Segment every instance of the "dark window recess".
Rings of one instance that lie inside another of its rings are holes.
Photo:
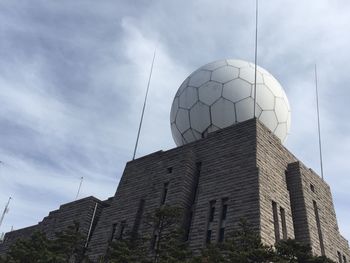
[[[275,236],[275,240],[277,243],[280,239],[280,234],[279,223],[278,216],[277,203],[273,201],[272,202],[273,217],[274,225]]]
[[[154,251],[157,247],[158,237],[159,236],[155,234],[153,237],[151,245],[151,247]]]
[[[218,242],[220,242],[220,243],[224,241],[225,232],[225,228],[223,226],[221,229],[220,227],[219,234]]]
[[[207,230],[206,241],[207,244],[211,243],[211,240],[212,230]]]
[[[197,162],[196,165],[196,167],[194,179],[192,187],[191,203],[191,207],[190,209],[188,218],[185,225],[186,232],[185,239],[187,241],[189,237],[191,228],[194,210],[194,204],[196,199],[199,181],[200,174],[201,168],[201,162]]]
[[[325,254],[325,250],[324,246],[323,237],[322,231],[321,224],[319,216],[319,212],[318,207],[316,201],[313,200],[313,204],[315,216],[316,223],[318,232],[320,247],[321,251],[321,255],[324,256]]]
[[[114,224],[113,223],[112,228],[110,239],[109,241],[111,242],[114,241],[114,240],[116,237],[117,228],[118,224]]]
[[[168,183],[164,183],[162,196],[161,201],[161,205],[165,204],[166,198],[167,198],[168,190],[169,183],[167,182]]]
[[[214,221],[215,209],[215,201],[211,201],[210,203],[209,218],[209,222],[213,222]]]
[[[338,258],[338,262],[341,263],[342,263],[342,259],[341,254],[338,250],[337,252]]]
[[[126,221],[122,221],[120,227],[118,238],[118,240],[122,240],[123,238],[126,226]]]
[[[221,207],[220,222],[219,227],[219,231],[218,242],[223,242],[225,233],[226,220],[227,216],[228,204],[227,205],[228,199],[229,198],[223,198],[222,200]]]
[[[192,219],[193,217],[193,211],[190,211],[187,224],[186,229],[185,241],[188,241],[190,233]]]
[[[132,237],[133,239],[136,238],[139,228],[142,218],[144,210],[145,202],[144,198],[143,200],[142,198],[139,203],[139,204],[135,219],[132,231]]]
[[[168,173],[172,173],[173,169],[172,167],[168,167],[167,169]]]
[[[347,260],[345,255],[343,255],[343,263],[347,263]]]
[[[312,192],[316,192],[315,191],[314,185],[310,184],[310,188]]]
[[[228,205],[227,204],[223,204],[222,211],[222,220],[226,220],[227,214]]]
[[[288,170],[285,170],[285,174],[283,175],[285,175],[285,179],[287,187],[287,190],[290,191],[290,189],[288,181]]]
[[[280,214],[281,218],[282,228],[283,239],[285,240],[289,237],[286,236],[288,235],[287,232],[286,220],[285,211],[281,206],[280,209]]]
[[[193,192],[192,201],[192,205],[194,204],[197,194],[199,182],[200,175],[201,171],[201,167],[202,163],[201,162],[197,162],[199,163],[196,163],[195,180],[194,179],[193,189],[192,194]]]

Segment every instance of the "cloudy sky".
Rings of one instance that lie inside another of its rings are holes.
[[[170,133],[169,115],[172,99],[182,81],[194,70],[206,63],[223,58],[236,58],[254,61],[254,0],[112,0],[97,1],[91,0],[32,0],[0,0],[0,210],[4,207],[9,196],[13,197],[9,213],[0,229],[0,233],[35,224],[61,204],[75,200],[80,178],[84,177],[80,197],[93,195],[101,199],[113,196],[126,162],[131,159],[145,90],[154,48],[157,46],[157,54],[149,98],[137,155],[141,156],[162,149],[169,149],[175,146]],[[313,69],[315,62],[318,66],[322,130],[323,134],[325,179],[331,186],[340,228],[345,237],[350,239],[350,176],[349,158],[350,154],[350,126],[348,109],[350,93],[350,33],[350,2],[345,0],[310,0],[306,1],[284,0],[267,0],[260,3],[259,49],[259,64],[273,74],[286,90],[292,109],[292,130],[285,145],[308,166],[319,172],[319,167]]]

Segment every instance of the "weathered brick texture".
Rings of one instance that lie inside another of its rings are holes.
[[[299,241],[310,243],[315,254],[319,255],[323,253],[335,261],[339,252],[350,260],[348,243],[339,233],[331,193],[328,185],[317,175],[305,166],[282,145],[278,139],[262,124],[254,119],[211,133],[208,137],[189,144],[166,151],[160,151],[128,162],[114,197],[105,202],[99,202],[99,211],[89,244],[89,257],[96,262],[105,255],[113,233],[116,234],[122,227],[125,233],[137,232],[141,235],[153,236],[153,230],[142,223],[146,214],[151,214],[160,206],[164,195],[164,185],[168,189],[164,204],[181,207],[185,212],[183,227],[189,230],[188,242],[191,249],[196,253],[206,244],[207,230],[211,230],[211,242],[218,242],[220,228],[225,227],[225,236],[237,228],[240,218],[245,218],[260,234],[264,243],[272,245],[276,242],[276,238],[295,238]],[[81,220],[85,234],[91,218],[94,200],[83,206],[74,202],[53,212],[33,229],[40,228],[50,235],[68,224],[62,222],[71,222],[74,214]],[[220,222],[223,200],[228,204],[227,217],[224,223]],[[12,236],[26,236],[31,230],[22,229],[15,234],[8,233],[6,239],[13,240]],[[209,223],[209,213],[210,203],[215,201],[215,210],[213,221]]]

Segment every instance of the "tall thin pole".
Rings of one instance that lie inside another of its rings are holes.
[[[83,181],[84,177],[81,177],[80,179],[80,183],[78,189],[75,200],[77,200],[80,193],[81,188]]]
[[[256,111],[257,93],[257,69],[258,51],[258,0],[256,0],[256,15],[255,40],[255,68],[254,85],[254,119],[256,116]]]
[[[321,171],[321,175],[322,179],[324,179],[323,166],[322,146],[321,136],[320,121],[319,103],[318,86],[317,66],[315,63],[315,79],[316,95],[317,111],[318,129],[319,148],[320,161]]]
[[[151,65],[151,67],[148,82],[145,97],[142,112],[140,121],[138,130],[137,137],[134,150],[133,157],[132,161],[133,160],[135,159],[138,143],[141,129],[146,105],[148,94],[151,80],[153,69],[156,54],[156,50],[155,48]]]
[[[1,217],[0,220],[0,227],[2,224],[6,213],[8,213],[9,209],[9,205],[12,198],[13,197],[9,197],[8,201],[5,207]]]

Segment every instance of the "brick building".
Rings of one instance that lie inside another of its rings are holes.
[[[28,237],[34,230],[42,230],[50,236],[55,232],[63,229],[75,220],[80,222],[82,232],[87,238],[90,258],[96,262],[105,254],[110,241],[128,230],[144,234],[153,230],[144,227],[142,220],[145,214],[150,213],[163,204],[180,206],[186,211],[183,221],[183,226],[188,233],[188,244],[195,253],[208,242],[219,242],[236,227],[241,218],[246,218],[260,234],[264,244],[272,245],[279,239],[292,238],[310,244],[315,255],[325,255],[337,262],[350,262],[350,252],[348,243],[339,232],[330,187],[316,173],[306,167],[282,145],[279,139],[257,119],[252,119],[209,134],[206,138],[166,151],[160,151],[128,162],[114,197],[102,202],[92,197],[86,198],[61,206],[59,210],[53,211],[37,225],[7,233],[4,242],[0,247],[0,253],[4,253],[17,238]]]

